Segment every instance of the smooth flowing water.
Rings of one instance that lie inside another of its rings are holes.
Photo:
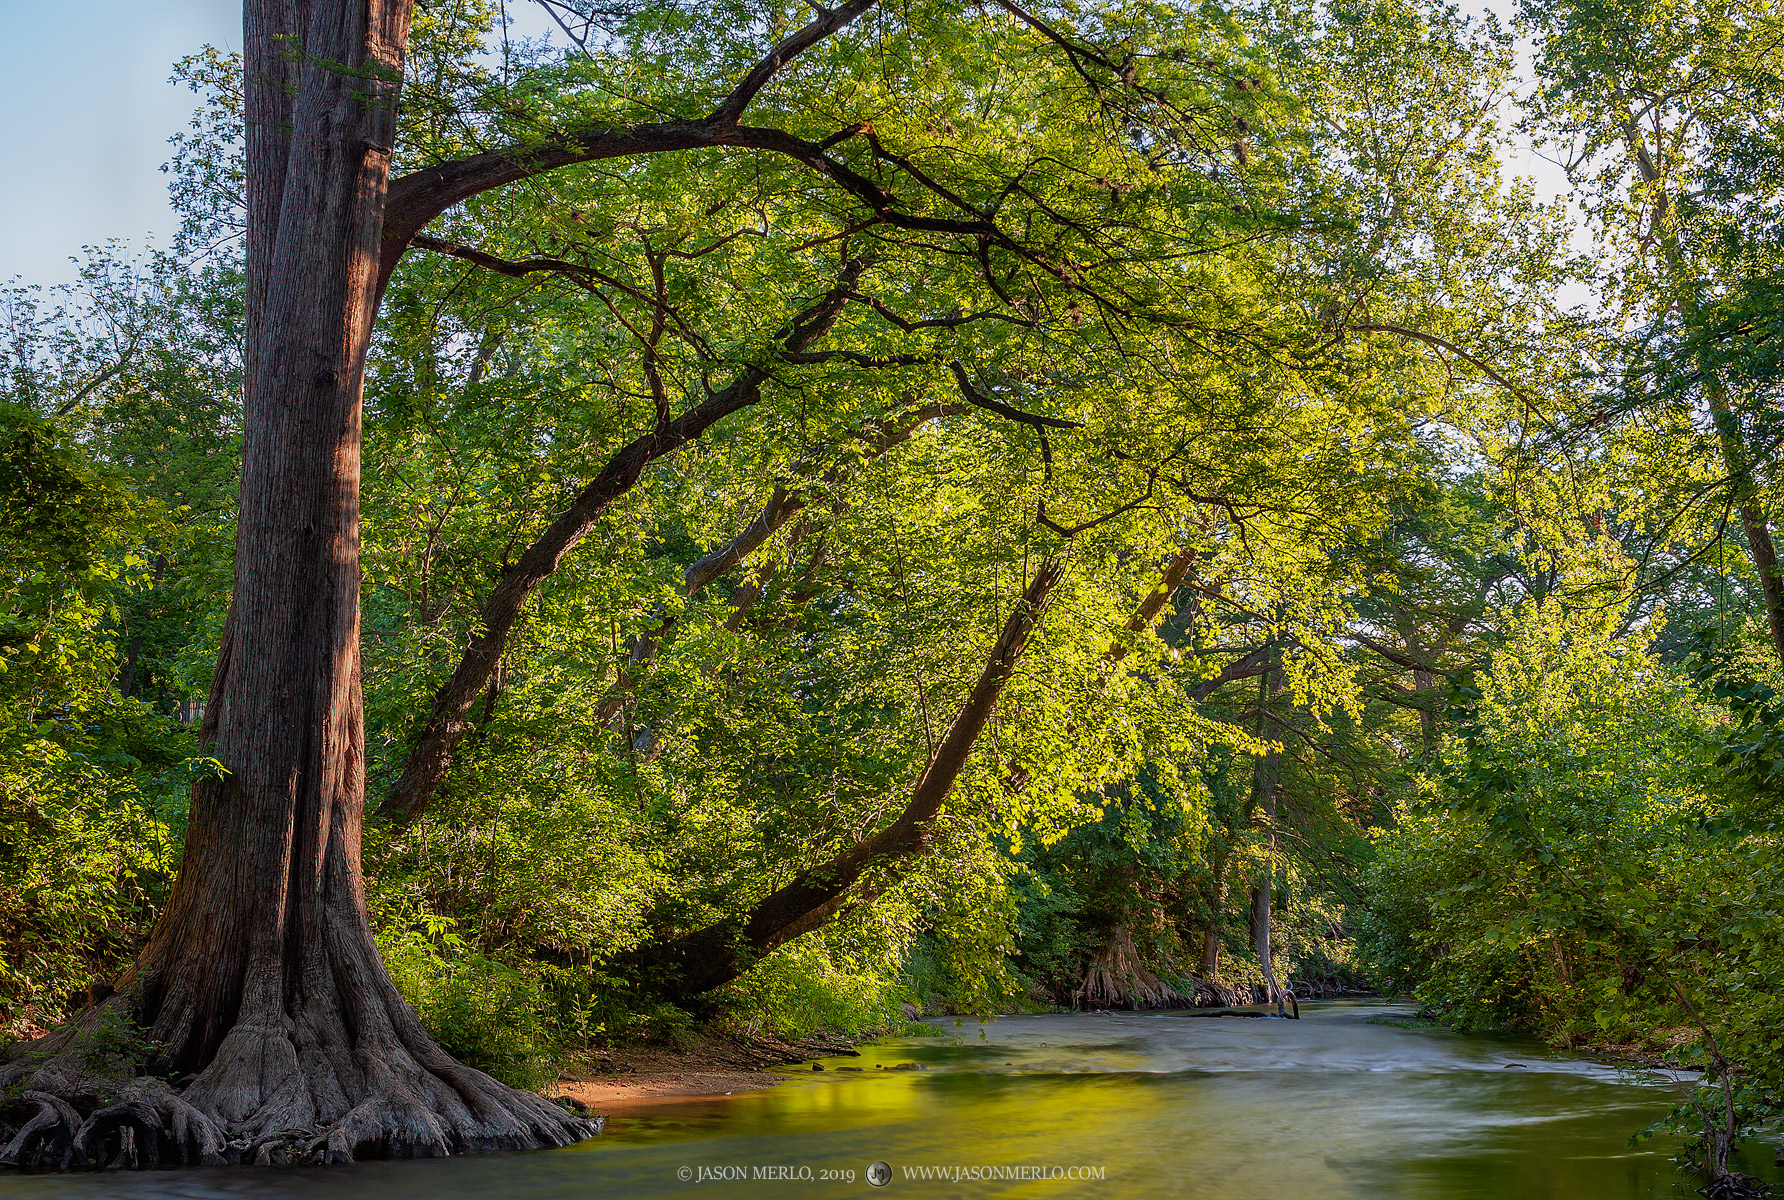
[[[1669,1162],[1676,1143],[1659,1139],[1631,1149],[1628,1136],[1664,1111],[1678,1092],[1664,1076],[1629,1073],[1525,1043],[1399,1025],[1407,1010],[1379,1004],[1304,1005],[1304,1020],[1213,1018],[1164,1013],[1007,1017],[983,1026],[943,1024],[947,1037],[891,1041],[863,1048],[862,1058],[824,1059],[825,1072],[798,1071],[780,1088],[731,1096],[614,1106],[604,1137],[564,1151],[325,1169],[192,1171],[0,1181],[0,1191],[40,1200],[259,1197],[299,1200],[645,1197],[1043,1196],[1427,1200],[1625,1200],[1692,1195]],[[1769,1154],[1741,1164],[1747,1172],[1776,1180]],[[885,1187],[868,1182],[874,1162],[891,1167]],[[927,1070],[887,1070],[914,1061]]]

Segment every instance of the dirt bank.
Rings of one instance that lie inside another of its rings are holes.
[[[586,1069],[564,1072],[546,1095],[568,1097],[599,1112],[633,1103],[655,1102],[663,1099],[709,1097],[776,1086],[785,1076],[773,1073],[771,1068],[854,1052],[849,1041],[824,1039],[789,1042],[763,1037],[750,1038],[707,1032],[678,1045],[643,1044],[601,1051]]]

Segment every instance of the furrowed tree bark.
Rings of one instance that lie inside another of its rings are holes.
[[[244,17],[249,199],[244,449],[233,597],[202,733],[225,772],[194,787],[179,878],[143,952],[107,1000],[0,1069],[0,1088],[38,1095],[36,1115],[0,1151],[10,1166],[151,1165],[160,1161],[328,1161],[566,1145],[598,1127],[456,1062],[429,1037],[384,970],[368,922],[360,860],[365,763],[358,620],[361,397],[366,352],[378,299],[382,217],[410,6],[406,0],[248,0]]]
[[[749,104],[786,64],[868,12],[876,0],[846,0],[780,40],[707,116],[617,127],[588,125],[389,179],[397,98],[413,0],[245,0],[243,38],[247,213],[243,468],[234,592],[201,734],[226,772],[194,787],[182,867],[166,910],[118,991],[77,1021],[0,1064],[1,1165],[311,1160],[561,1145],[599,1128],[455,1062],[428,1037],[383,970],[368,925],[360,861],[365,759],[358,637],[360,429],[364,362],[379,298],[398,261],[431,219],[475,195],[574,163],[703,148],[747,148],[796,160],[885,224],[990,245],[1064,280],[1065,269],[997,224],[995,213],[925,216],[827,152],[832,145],[741,122]],[[556,541],[504,580],[495,616],[518,607],[602,498],[591,494],[553,527]],[[758,371],[650,438],[692,437],[767,376]],[[139,1047],[104,1069],[93,1065],[94,1034],[119,1021]],[[1032,625],[1027,615],[1001,674],[973,725],[970,701],[956,725],[975,735]],[[443,762],[463,714],[456,694],[429,719],[446,742],[428,770]],[[910,812],[944,796],[953,776],[932,763]],[[500,636],[478,653],[468,705],[500,654]],[[643,467],[636,456],[611,465],[616,481]],[[13,1133],[14,1099],[29,1112]]]
[[[1041,618],[1048,597],[1065,572],[1064,559],[1044,561],[1003,626],[975,684],[928,763],[903,811],[890,825],[818,866],[809,868],[753,906],[747,914],[637,951],[631,964],[668,999],[691,1000],[738,977],[759,958],[804,933],[823,926],[843,907],[852,888],[872,868],[894,867],[920,853],[928,843],[932,823],[952,789]]]
[[[407,823],[418,817],[450,766],[452,754],[472,726],[467,713],[488,682],[523,606],[618,498],[627,493],[651,463],[693,441],[721,419],[757,403],[770,376],[763,366],[747,366],[732,382],[673,420],[624,445],[542,534],[507,568],[481,609],[478,628],[451,677],[436,692],[430,713],[401,773],[378,810],[381,816]],[[862,266],[855,261],[846,266],[836,287],[799,317],[783,341],[786,352],[803,351],[828,332],[848,302]]]

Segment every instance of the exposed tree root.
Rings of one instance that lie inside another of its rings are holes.
[[[1195,1002],[1158,977],[1142,959],[1127,927],[1118,927],[1087,967],[1083,982],[1073,995],[1073,1003],[1091,1007],[1118,1007],[1140,1009],[1190,1006]]]
[[[1713,1200],[1761,1200],[1771,1194],[1767,1184],[1753,1177],[1737,1173],[1726,1173],[1719,1176],[1706,1186],[1698,1189],[1699,1193]]]
[[[1187,982],[1194,1007],[1239,1007],[1263,1002],[1262,989],[1247,985],[1229,985],[1195,976],[1189,976]]]
[[[1143,959],[1127,927],[1118,927],[1087,965],[1083,979],[1069,999],[1073,1007],[1138,1009],[1161,1008],[1242,1007],[1272,1002],[1268,990],[1263,984],[1247,983],[1228,985],[1191,974],[1181,976],[1176,983],[1167,982]],[[1284,996],[1292,1004],[1295,998],[1285,991]]]
[[[73,1107],[54,1095],[36,1091],[27,1091],[0,1111],[0,1121],[6,1120],[21,1110],[30,1113],[0,1152],[0,1168],[32,1170],[66,1170],[75,1162],[74,1138],[82,1123],[80,1115]],[[10,1133],[13,1127],[8,1123],[4,1128]]]
[[[36,1172],[100,1168],[118,1169],[155,1167],[167,1162],[188,1165],[221,1165],[230,1160],[228,1142],[217,1123],[185,1102],[164,1082],[152,1079],[110,1080],[92,1077],[66,1097],[32,1087],[0,1109],[0,1130],[11,1137],[0,1151],[0,1170]]]
[[[206,1068],[177,1087],[94,1049],[93,1031],[101,1026],[92,1012],[73,1026],[35,1044],[1,1068],[0,1172],[151,1168],[162,1165],[287,1164],[345,1163],[356,1159],[434,1157],[471,1152],[561,1147],[600,1132],[604,1118],[579,1115],[452,1060],[418,1029],[386,1028],[355,1046],[317,1044],[288,1021],[281,1028],[238,1023]]]

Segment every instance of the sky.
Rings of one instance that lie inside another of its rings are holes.
[[[231,51],[240,48],[240,0],[87,0],[79,4],[39,0],[0,0],[0,112],[0,160],[14,165],[0,193],[0,282],[16,276],[29,283],[53,284],[73,280],[80,247],[119,237],[141,247],[151,235],[165,245],[178,225],[167,202],[166,180],[158,168],[170,157],[167,138],[183,128],[194,106],[191,92],[168,81],[174,62],[209,42]]]
[[[167,139],[185,127],[197,99],[184,85],[169,82],[175,62],[209,44],[235,52],[241,45],[241,0],[0,0],[0,139],[0,161],[17,164],[0,190],[0,283],[17,277],[28,283],[52,285],[74,281],[81,247],[117,238],[137,248],[168,244],[177,227],[160,168],[172,154]],[[516,19],[513,37],[535,36],[551,28],[543,10],[522,0],[509,0]]]
[[[0,160],[17,165],[0,193],[0,279],[51,285],[73,281],[81,248],[117,238],[134,247],[168,244],[177,226],[160,168],[170,155],[167,139],[185,126],[196,99],[183,85],[169,82],[174,62],[208,43],[233,52],[240,47],[240,0],[91,0],[79,5],[42,0],[0,0],[0,113]],[[1507,154],[1508,172],[1535,177],[1539,194],[1553,195],[1566,187],[1560,172],[1525,146]],[[518,36],[543,32],[548,25],[537,5],[511,1]]]

